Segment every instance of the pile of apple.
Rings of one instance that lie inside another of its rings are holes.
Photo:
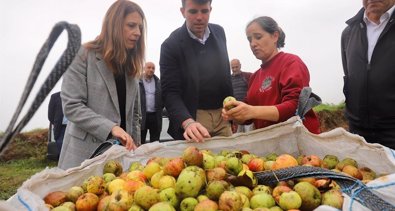
[[[376,173],[367,167],[359,168],[357,162],[351,158],[340,160],[334,155],[327,155],[322,159],[315,155],[302,155],[296,158],[288,154],[278,155],[274,153],[261,157],[243,150],[239,151],[232,151],[224,150],[216,154],[209,150],[200,150],[192,146],[185,148],[181,156],[172,158],[153,157],[144,165],[138,162],[132,162],[126,172],[123,168],[121,163],[115,160],[107,161],[104,166],[102,175],[95,175],[88,178],[79,186],[73,186],[67,191],[54,191],[43,197],[46,204],[52,211],[90,211],[94,210],[103,211],[171,211],[175,210],[188,211],[212,211],[220,210],[224,211],[253,210],[313,210],[321,205],[328,205],[342,210],[343,199],[340,188],[334,181],[327,179],[306,178],[279,182],[276,186],[270,186],[258,184],[253,172],[273,170],[301,165],[306,165],[320,167],[347,174],[366,182],[376,178]]]

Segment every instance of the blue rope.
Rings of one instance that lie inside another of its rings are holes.
[[[28,204],[19,196],[19,193],[18,195],[18,199],[24,207],[26,207],[28,211],[32,211],[32,210]]]
[[[363,199],[357,196],[361,193],[360,192],[362,191],[367,188],[366,187],[365,185],[361,185],[361,182],[357,181],[354,183],[357,184],[358,182],[359,187],[357,187],[355,191],[351,194],[350,209],[351,211],[351,208],[354,202],[355,198],[358,198],[363,205],[365,205],[366,204],[364,199]]]
[[[393,183],[390,183],[382,185],[372,186],[368,186],[369,189],[378,189],[391,186],[395,185],[395,182],[391,182]]]

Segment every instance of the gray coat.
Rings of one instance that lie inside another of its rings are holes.
[[[112,128],[116,125],[120,125],[121,121],[116,86],[113,74],[107,66],[100,53],[92,51],[88,51],[82,46],[77,55],[64,75],[61,91],[62,102],[64,113],[69,121],[66,130],[58,166],[63,169],[78,166],[86,159],[88,159],[97,147],[108,138]],[[138,79],[132,77],[126,76],[126,130],[132,137],[136,145],[140,145],[140,129],[141,115]]]

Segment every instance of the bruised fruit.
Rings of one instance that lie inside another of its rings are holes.
[[[224,168],[217,167],[215,168],[206,170],[206,175],[208,183],[209,182],[216,180],[224,180],[226,176],[226,172]]]
[[[204,200],[200,202],[195,206],[194,211],[217,211],[218,209],[218,204],[215,202],[209,199],[205,200]]]
[[[79,197],[76,202],[76,210],[81,211],[87,211],[96,210],[97,207],[99,202],[99,198],[96,194],[90,193],[85,193]]]
[[[243,204],[241,196],[235,191],[226,191],[221,194],[221,195],[218,202],[219,208],[220,210],[229,211],[234,211],[241,210],[243,206]]]
[[[44,202],[53,206],[54,207],[58,206],[63,203],[67,201],[67,197],[66,192],[60,191],[55,191],[47,194],[44,198]]]
[[[187,166],[191,166],[196,165],[194,166],[202,167],[203,161],[203,155],[197,148],[193,146],[189,146],[183,151],[182,158],[186,164]]]
[[[88,178],[86,185],[86,192],[89,192],[98,195],[102,194],[105,190],[105,182],[103,178],[104,177],[96,176],[92,176]]]
[[[80,196],[84,193],[84,189],[83,191],[82,187],[78,186],[74,186],[72,187],[68,190],[66,194],[69,201],[75,202],[78,198]]]
[[[159,202],[160,201],[160,197],[157,189],[155,189],[149,186],[145,186],[140,188],[135,192],[134,196],[134,200],[136,204],[147,210],[153,205]]]
[[[123,168],[121,163],[119,161],[115,160],[111,160],[106,162],[103,168],[103,174],[108,173],[112,173],[117,176],[118,176],[123,172]]]

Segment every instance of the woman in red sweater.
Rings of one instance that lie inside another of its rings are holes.
[[[245,103],[240,101],[232,101],[227,103],[226,107],[233,106],[234,108],[227,110],[223,109],[222,115],[225,120],[232,120],[242,124],[252,120],[256,128],[261,128],[284,121],[295,115],[298,104],[299,95],[303,87],[308,87],[310,78],[308,69],[301,59],[297,56],[292,54],[281,52],[279,49],[284,46],[285,35],[274,19],[269,17],[263,16],[251,21],[246,28],[246,34],[252,51],[256,58],[262,61],[261,67],[251,77]],[[313,110],[309,110],[303,118],[303,123],[310,132],[318,134],[320,132],[319,127],[319,121]]]

